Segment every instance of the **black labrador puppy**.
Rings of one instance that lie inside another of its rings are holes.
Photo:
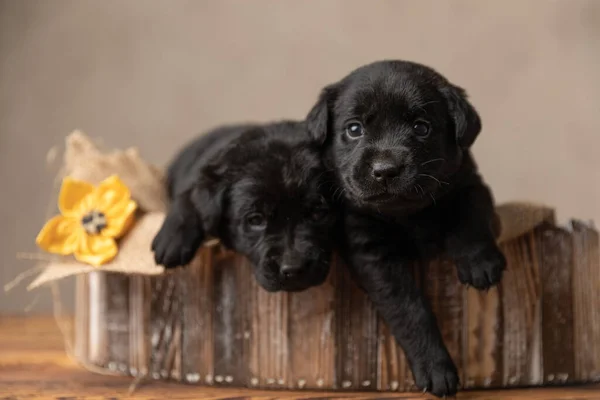
[[[430,259],[444,252],[457,264],[459,281],[479,289],[486,289],[500,281],[506,262],[495,241],[495,215],[492,195],[478,174],[476,165],[469,150],[481,130],[480,118],[462,89],[452,84],[434,70],[416,63],[401,61],[382,61],[361,67],[340,81],[325,88],[307,118],[308,127],[315,140],[325,143],[325,164],[336,171],[339,188],[343,191],[346,207],[344,219],[345,234],[341,249],[342,256],[391,328],[395,337],[406,353],[418,386],[438,396],[452,395],[456,393],[459,381],[456,368],[444,344],[434,316],[422,294],[417,287],[409,266],[416,260]]]
[[[307,132],[305,122],[286,122],[263,125],[243,125],[220,128],[201,136],[183,149],[170,165],[167,181],[171,204],[164,222],[152,244],[157,264],[170,268],[187,264],[192,260],[203,240],[209,236],[218,237],[224,245],[246,256],[254,266],[254,274],[260,285],[268,291],[299,291],[322,283],[328,275],[336,220],[336,210],[331,207],[331,181],[322,165],[319,143],[314,142]]]

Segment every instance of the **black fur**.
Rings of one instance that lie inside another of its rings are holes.
[[[481,179],[469,150],[481,129],[480,118],[461,88],[454,86],[432,69],[419,64],[401,61],[381,61],[359,68],[340,81],[325,88],[306,120],[312,137],[326,145],[326,165],[337,172],[337,180],[346,200],[345,233],[341,246],[342,256],[387,322],[410,362],[418,386],[438,396],[456,394],[459,381],[456,368],[444,344],[434,316],[422,294],[416,286],[409,267],[416,260],[426,260],[445,252],[457,263],[459,281],[484,290],[500,281],[506,262],[496,243],[493,230],[494,212],[492,195]]]
[[[255,276],[262,287],[269,291],[299,291],[322,283],[328,274],[334,235],[333,230],[337,220],[335,209],[331,208],[331,177],[327,176],[321,161],[320,146],[309,137],[305,124],[301,122],[281,122],[265,125],[244,125],[221,128],[200,137],[186,147],[175,159],[168,171],[168,188],[172,203],[164,222],[152,245],[156,262],[167,267],[174,267],[188,264],[205,238],[211,236],[220,238],[224,245],[248,257],[254,267]]]

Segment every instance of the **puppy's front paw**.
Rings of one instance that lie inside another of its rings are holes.
[[[202,227],[197,222],[194,218],[187,219],[177,215],[168,214],[161,228],[152,243],[156,265],[162,265],[167,268],[171,268],[186,265],[192,260],[196,253],[204,238]]]
[[[458,276],[461,283],[471,285],[479,290],[486,290],[500,282],[504,271],[506,267],[506,259],[500,250],[495,246],[486,247],[467,256],[457,262]]]
[[[459,384],[459,379],[456,367],[451,359],[448,355],[444,354],[439,356],[426,359],[422,362],[416,364],[413,368],[413,373],[416,385],[425,392],[429,392],[438,397],[454,396],[457,392]]]

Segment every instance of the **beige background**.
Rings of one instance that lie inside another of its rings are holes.
[[[484,121],[484,131],[474,148],[479,163],[498,200],[527,199],[555,205],[562,220],[570,216],[600,220],[600,0],[477,1],[234,1],[0,0],[0,185],[2,189],[0,213],[0,284],[34,264],[15,260],[16,251],[35,251],[33,240],[44,219],[52,177],[45,168],[45,153],[75,127],[101,138],[111,147],[138,146],[147,159],[164,166],[177,147],[196,133],[223,122],[303,117],[317,96],[319,88],[364,63],[383,58],[413,59],[434,66],[456,83],[467,88]],[[0,299],[0,312],[22,312],[37,296],[18,288]],[[49,311],[49,297],[43,292],[32,311]]]

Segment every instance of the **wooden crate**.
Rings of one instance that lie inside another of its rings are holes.
[[[190,268],[158,277],[132,276],[112,273],[96,272],[78,277],[76,321],[76,352],[79,360],[114,372],[196,384],[237,387],[375,390],[414,390],[414,383],[403,353],[365,296],[350,279],[344,267],[335,261],[328,282],[307,292],[270,294],[258,287],[245,260],[241,257],[218,248],[202,250]],[[416,266],[418,281],[431,302],[446,344],[460,371],[461,380],[466,388],[511,387],[566,384],[600,380],[600,262],[598,232],[586,224],[574,221],[568,230],[546,223],[502,245],[509,264],[502,285],[487,292],[480,292],[459,285],[453,264],[443,260]]]

